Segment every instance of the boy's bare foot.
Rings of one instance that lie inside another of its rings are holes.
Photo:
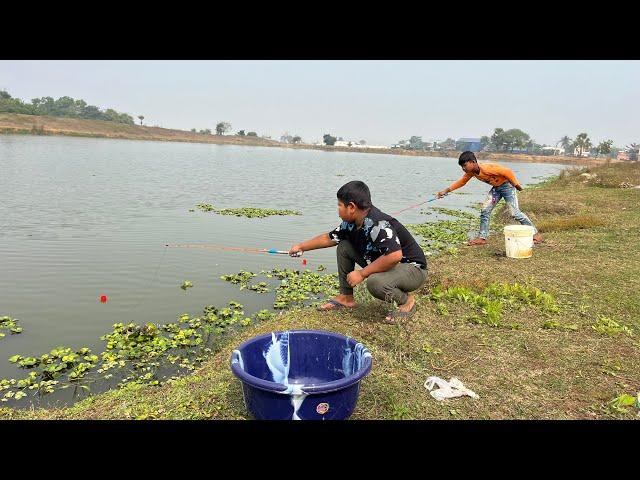
[[[541,233],[536,233],[533,237],[534,244],[538,244],[542,242],[543,240],[541,235],[539,234]]]
[[[356,302],[354,301],[353,296],[349,296],[341,294],[331,299],[325,303],[317,307],[317,310],[322,311],[334,310],[344,308],[352,308],[356,306]]]
[[[409,317],[413,313],[415,305],[415,298],[413,295],[409,295],[406,303],[402,305],[399,305],[397,310],[388,314],[385,318],[386,323],[397,323],[398,319],[402,318],[403,319]]]
[[[484,245],[487,243],[486,239],[480,238],[476,238],[471,240],[468,242],[468,245],[473,246],[480,245]]]

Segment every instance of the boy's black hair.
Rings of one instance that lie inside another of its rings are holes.
[[[475,154],[471,151],[464,151],[459,157],[458,163],[461,167],[462,166],[469,161],[476,162],[477,164],[477,160]]]
[[[360,209],[369,209],[372,205],[370,192],[368,187],[363,181],[352,181],[343,185],[337,192],[337,198],[346,206],[352,202]]]

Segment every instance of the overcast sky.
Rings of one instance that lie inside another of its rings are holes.
[[[234,132],[240,129],[278,138],[285,132],[300,135],[305,142],[320,141],[325,133],[371,144],[388,145],[416,134],[426,140],[490,135],[495,127],[523,129],[539,143],[554,144],[565,134],[573,138],[580,132],[587,132],[594,143],[610,138],[618,146],[640,141],[640,61],[350,61],[238,61],[0,61],[0,88],[26,101],[43,96],[80,98],[94,105],[145,117],[145,124],[180,129],[214,129],[218,121],[230,121]]]

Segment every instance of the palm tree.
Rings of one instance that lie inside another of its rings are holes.
[[[565,152],[565,154],[569,154],[572,144],[571,139],[566,135],[565,135],[556,143],[556,147],[559,143],[561,145]]]
[[[579,150],[579,156],[582,156],[583,152],[590,149],[592,145],[587,133],[580,133],[576,138],[574,143],[574,147]]]
[[[140,115],[137,117],[140,121],[140,125],[144,124],[141,122],[143,121],[145,117],[142,115]]]

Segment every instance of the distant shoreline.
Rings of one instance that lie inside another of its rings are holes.
[[[0,113],[0,134],[57,135],[83,137],[197,143],[228,145],[272,147],[291,149],[315,150],[411,156],[456,158],[461,152],[457,151],[424,151],[420,152],[400,149],[377,149],[306,144],[288,144],[260,137],[232,135],[206,135],[182,130],[124,124],[108,121],[28,115],[8,113]],[[560,156],[546,156],[489,152],[480,152],[476,154],[479,160],[488,160],[539,163],[552,163],[572,165],[593,166],[606,163],[607,158],[587,158]]]

